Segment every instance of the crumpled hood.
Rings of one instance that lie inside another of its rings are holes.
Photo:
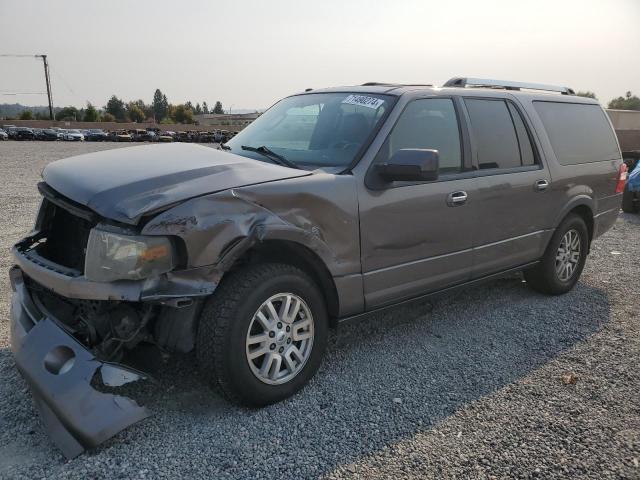
[[[129,224],[136,224],[142,215],[193,197],[248,185],[308,175],[308,171],[293,169],[251,159],[205,146],[178,143],[174,144],[152,145],[121,148],[86,154],[57,161],[50,164],[43,170],[43,179],[52,188],[64,196],[91,209],[104,217]]]

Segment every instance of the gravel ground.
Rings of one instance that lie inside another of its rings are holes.
[[[147,404],[156,415],[120,434],[95,451],[66,462],[44,434],[25,383],[16,371],[8,346],[9,285],[5,275],[0,276],[0,478],[214,478],[480,478],[640,478],[640,261],[640,216],[621,215],[614,228],[595,243],[580,282],[572,292],[560,297],[546,297],[530,291],[518,276],[498,280],[443,299],[400,309],[356,325],[345,326],[332,336],[324,365],[309,386],[289,401],[257,411],[230,406],[199,383],[192,356],[175,358],[156,385],[149,385]],[[50,161],[77,153],[117,147],[113,144],[18,143],[0,142],[0,163],[4,185],[0,192],[0,265],[4,272],[11,265],[9,246],[30,228],[39,199],[35,188],[41,168]]]

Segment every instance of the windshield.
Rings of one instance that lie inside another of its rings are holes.
[[[265,161],[265,156],[243,147],[257,148],[264,147],[294,163],[302,168],[323,167],[347,167],[354,159],[372,133],[392,106],[392,97],[373,94],[333,93],[317,93],[300,95],[286,98],[279,102],[263,114],[226,144],[235,153]]]

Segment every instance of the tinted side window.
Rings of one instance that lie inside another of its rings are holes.
[[[431,149],[438,150],[440,160],[439,167],[439,173],[455,173],[461,170],[462,160],[460,136],[457,118],[452,99],[420,99],[409,103],[399,118],[376,158],[376,162],[385,162],[396,152],[401,149]]]
[[[478,162],[480,169],[512,168],[521,166],[520,149],[516,132],[509,110],[505,101],[501,100],[464,99],[468,111],[477,149]]]
[[[529,135],[521,115],[512,103],[507,102],[508,107],[512,117],[516,130],[519,145],[521,160],[521,164],[524,166],[530,166],[536,164],[534,152]]]
[[[621,158],[616,141],[615,136],[603,110],[599,105],[538,101],[534,101],[533,104],[541,119],[559,163],[565,165],[594,162]]]

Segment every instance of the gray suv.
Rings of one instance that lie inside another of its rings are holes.
[[[579,279],[592,241],[612,226],[618,216],[626,173],[616,137],[604,111],[594,100],[578,97],[568,88],[456,77],[439,89],[430,86],[377,84],[309,91],[283,99],[219,149],[186,144],[152,145],[98,152],[50,163],[39,186],[43,199],[33,231],[13,248],[12,347],[17,365],[27,381],[51,435],[66,455],[72,457],[148,415],[148,411],[118,389],[146,375],[135,367],[135,351],[153,348],[171,352],[195,351],[203,376],[230,400],[255,407],[285,399],[303,387],[319,368],[330,327],[395,305],[518,270],[534,290],[557,296],[570,290]]]

